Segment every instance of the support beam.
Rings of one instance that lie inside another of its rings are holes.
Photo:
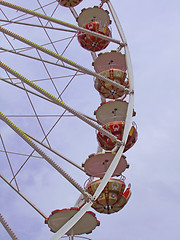
[[[18,52],[18,49],[16,52],[13,50],[11,50],[0,47],[0,51],[1,49],[2,51],[18,55],[24,57],[32,59],[38,61],[45,63],[47,63],[58,67],[62,67],[62,68],[74,71],[78,71],[76,70],[78,69],[72,68],[69,66],[62,65],[57,63],[53,62],[43,59],[42,59],[32,56]],[[80,70],[79,72],[81,72]]]
[[[86,195],[83,188],[68,174],[57,164],[45,153],[28,137],[25,133],[12,122],[1,112],[0,113],[0,119],[3,121],[10,127],[24,140],[40,155],[52,166],[64,177],[76,188],[86,197]]]
[[[120,89],[124,90],[127,94],[129,93],[129,89],[125,88],[124,86],[117,83],[116,82],[104,77],[104,76],[101,75],[82,66],[58,54],[50,50],[35,43],[27,39],[2,27],[0,27],[0,32],[1,32],[18,40],[28,45],[45,53],[51,56],[68,64],[74,67],[75,67],[82,72],[98,78],[99,79],[112,85]],[[0,1],[1,3],[1,0]]]
[[[7,20],[0,19],[0,22],[8,23],[12,23],[14,24],[26,26],[35,27],[41,28],[54,30],[61,31],[76,33],[78,31],[66,29],[53,27],[44,26],[35,24],[33,24],[22,22]]]
[[[28,79],[23,76],[6,65],[0,61],[0,67],[1,67],[5,70],[10,73],[14,76],[21,80],[28,85],[52,101],[53,103],[62,107],[85,122],[99,131],[103,134],[107,136],[117,143],[117,144],[121,145],[121,141],[119,140],[112,134],[106,130],[105,130],[100,126],[96,124],[83,115],[78,112],[67,105],[54,96],[43,89]]]
[[[44,147],[55,154],[63,159],[72,165],[84,172],[85,172],[83,168],[78,165],[74,162],[67,158],[61,154],[59,153],[55,150],[51,148],[45,144],[41,142],[37,139],[29,134],[25,132],[24,132],[25,134],[36,142]]]
[[[5,177],[0,174],[0,179],[1,177],[4,181],[5,182],[20,196],[21,197],[32,207],[45,219],[47,218],[45,214],[40,210],[29,200],[21,193],[10,183],[8,181]]]
[[[3,226],[6,230],[12,239],[13,240],[18,240],[17,236],[15,234],[12,230],[9,225],[4,218],[0,212],[0,221]]]
[[[97,33],[75,25],[62,21],[40,13],[24,8],[20,6],[18,6],[8,2],[0,0],[0,5],[3,5],[10,8],[26,13],[31,15],[34,16],[44,19],[69,28],[71,29],[75,29],[75,30],[83,32],[98,37],[102,39],[108,40],[108,41],[116,43],[124,46],[120,41],[104,35],[102,34]]]

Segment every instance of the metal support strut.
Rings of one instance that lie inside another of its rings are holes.
[[[3,226],[6,230],[12,239],[13,240],[18,240],[17,236],[15,234],[9,226],[5,219],[4,218],[0,212],[0,221]]]
[[[0,67],[7,71],[13,75],[18,78],[31,87],[42,94],[53,102],[53,103],[62,107],[85,122],[99,131],[103,134],[107,136],[111,139],[116,142],[120,142],[118,143],[121,144],[121,141],[119,140],[112,134],[108,131],[104,129],[100,126],[96,124],[83,115],[71,108],[48,92],[41,88],[37,85],[28,79],[23,76],[6,65],[0,61]]]
[[[26,134],[13,123],[2,113],[0,111],[0,119],[3,121],[17,133],[23,139],[35,150],[48,162],[63,176],[86,197],[87,195],[85,193],[83,188],[68,174],[46,154],[29,138]]]

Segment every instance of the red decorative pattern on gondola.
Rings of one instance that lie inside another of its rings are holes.
[[[124,90],[123,90],[103,81],[99,79],[96,79],[95,81],[95,85],[94,85],[97,91],[101,93],[105,98],[114,99],[116,99],[124,96],[125,94]],[[129,82],[127,81],[125,81],[126,76],[126,72],[120,69],[117,69],[111,68],[99,73],[103,76],[122,85],[127,88],[129,88]]]
[[[59,4],[65,7],[74,7],[80,3],[81,2],[83,1],[81,0],[56,0],[60,3]]]
[[[106,186],[95,202],[93,203],[92,207],[97,211],[101,213],[109,214],[117,212],[123,208],[129,199],[131,194],[130,188],[128,187],[124,193],[125,187],[125,183],[122,181],[118,179],[115,179],[111,178],[108,182]],[[97,188],[101,182],[101,180],[97,180],[95,181],[90,183],[87,188],[88,194],[89,192],[92,196],[94,194]]]
[[[121,122],[112,122],[104,125],[103,128],[111,133],[115,136],[118,138],[116,139],[122,140],[122,137],[124,129],[125,122],[123,121],[119,121]],[[101,147],[106,150],[111,150],[114,148],[115,144],[115,142],[105,135],[100,132],[98,132],[97,137],[97,139]],[[133,146],[137,140],[137,135],[138,137],[137,131],[134,125],[133,125],[129,133],[127,141],[125,146],[124,151],[125,152]]]
[[[96,37],[92,35],[81,32],[79,32],[78,35],[78,40],[83,48],[87,49],[87,50],[95,52],[104,49],[108,46],[109,42],[109,41],[102,39],[98,37]],[[111,32],[107,26],[105,26],[101,31],[99,22],[91,22],[84,25],[84,28],[101,34],[111,37]]]

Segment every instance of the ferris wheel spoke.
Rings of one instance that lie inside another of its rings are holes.
[[[46,215],[40,210],[38,210],[40,209],[36,207],[35,204],[34,204],[26,197],[12,185],[5,177],[0,174],[0,179],[1,177],[3,181],[4,179],[4,183],[5,181],[17,194],[18,192],[19,197],[20,196],[32,207],[44,218],[46,219]]]
[[[51,38],[46,28],[44,28],[44,26],[41,20],[41,18],[38,18],[38,20],[43,28],[43,29],[45,33],[45,34],[49,40],[50,45],[51,45],[56,53],[59,54],[59,53],[52,40],[51,39]],[[39,1],[40,0],[37,0],[38,3],[44,14],[47,16],[47,15],[44,9]],[[56,91],[58,91],[54,83],[53,82],[54,88],[55,86]],[[47,72],[48,72],[46,67],[44,63],[44,66]],[[52,23],[50,22],[51,27],[53,27]],[[61,60],[62,64],[63,66],[64,64],[63,60],[62,62]],[[73,39],[72,37],[71,41]],[[48,75],[50,75],[49,72]],[[40,56],[39,52],[38,53]],[[48,24],[47,22],[46,24]],[[56,7],[57,9],[57,6]]]
[[[17,10],[24,12],[37,17],[59,24],[63,26],[65,26],[75,30],[90,34],[97,37],[104,39],[108,41],[116,43],[120,45],[124,46],[125,44],[121,42],[120,41],[107,36],[96,32],[85,29],[86,28],[79,27],[75,25],[59,20],[45,15],[28,9],[12,4],[11,3],[0,0],[0,4]]]
[[[72,165],[84,172],[85,172],[84,169],[77,164],[61,154],[55,150],[49,147],[45,144],[42,142],[41,142],[37,139],[27,133],[25,133],[26,135],[36,142],[50,151],[54,153],[58,156],[60,157],[71,164]]]
[[[9,234],[12,239],[13,240],[18,240],[17,236],[16,235],[13,230],[12,230],[7,222],[4,218],[0,212],[0,221],[3,226],[6,230],[8,234]]]
[[[4,122],[11,128],[25,141],[38,153],[54,168],[67,180],[77,189],[86,197],[87,197],[87,194],[85,193],[83,188],[67,173],[56,163],[43,151],[26,135],[23,131],[12,122],[1,112],[0,113],[0,119]]]
[[[40,18],[38,18],[39,21],[45,33],[45,34],[49,40],[50,45],[51,45],[56,53],[59,54],[58,50],[57,49],[51,39],[46,29],[47,28],[44,28],[43,24]]]
[[[56,85],[53,80],[49,71],[48,70],[47,66],[46,65],[42,60],[42,59],[41,55],[37,49],[36,48],[37,54],[38,52],[39,58],[40,58],[42,63],[45,70],[45,71],[49,77],[50,80],[58,96],[59,99],[60,97],[61,101],[62,101],[61,97],[59,91],[56,86]]]
[[[14,52],[15,50],[15,48],[14,47],[8,38],[5,34],[3,34],[9,44],[13,50]]]
[[[37,44],[14,33],[6,29],[1,27],[0,30],[2,32],[12,37],[33,47],[40,50],[41,51],[62,61],[70,65],[79,69],[83,72],[98,78],[103,81],[109,83],[114,86],[119,88],[127,92],[128,94],[129,90],[130,89],[125,88],[124,86],[117,83],[116,82],[104,77],[103,76],[84,67],[66,58],[51,51]]]
[[[42,141],[37,142],[42,145],[44,141],[49,135],[55,127],[57,124],[61,119],[64,115],[66,111],[66,109],[61,115],[60,117],[58,114],[58,118],[51,128],[42,140]],[[14,179],[14,177],[16,177],[25,165],[30,158],[33,157],[34,152],[36,151],[34,149],[28,156],[28,157],[20,167],[18,171],[17,171],[15,175],[11,180],[11,183]],[[31,137],[32,139],[32,136]]]
[[[7,20],[8,22],[9,20],[7,16],[1,8],[0,9],[0,10],[4,16]]]
[[[19,192],[19,187],[17,181],[15,177],[14,171],[12,165],[7,151],[5,145],[4,141],[1,134],[0,135],[0,140],[1,140],[5,155],[6,155],[6,158],[8,162],[9,166],[11,170],[11,172],[15,181],[15,184]]]
[[[20,53],[31,50],[35,47],[32,47],[28,46],[30,47],[26,47],[15,49],[14,51],[18,52],[19,53]],[[70,39],[72,39],[72,37],[65,37],[67,38],[58,39],[60,40],[53,41],[53,43],[56,43]],[[41,46],[46,46],[50,45],[49,41],[48,43],[41,44]]]
[[[37,19],[40,21],[41,25],[35,25],[34,26],[35,26],[43,28],[44,28],[44,30],[46,35],[49,40],[49,43],[43,44],[44,46],[47,45],[52,45],[54,50],[55,50],[56,53],[58,53],[58,52],[54,44],[55,43],[59,41],[52,41],[49,34],[48,33],[46,29],[46,27],[45,25],[45,29],[40,18]],[[13,22],[12,20],[12,23],[23,24],[27,25],[28,26],[32,26],[33,24],[18,22]],[[15,49],[9,40],[7,39],[9,43],[14,51],[15,52],[18,50],[16,49],[15,51]],[[74,37],[70,38],[72,37],[68,38],[61,39],[61,41],[68,39],[70,39],[71,42],[73,38]],[[51,27],[47,27],[47,28],[52,29],[53,29],[53,26],[51,22],[50,21]],[[69,32],[76,32],[71,30],[70,30]],[[62,66],[64,66],[64,62],[62,62]],[[58,28],[56,29],[60,30],[62,29]],[[65,31],[68,31],[68,29],[65,29]],[[42,6],[40,7],[44,9]],[[8,20],[4,20],[4,21],[8,21]],[[9,20],[9,24],[11,21]],[[8,19],[7,16],[6,19]],[[30,48],[27,49],[30,50]],[[5,37],[7,38],[6,35]],[[65,68],[67,68],[66,66]]]
[[[41,98],[50,102],[51,102],[53,101],[39,94],[28,89],[26,89],[27,92],[32,94],[36,96]],[[26,90],[22,87],[20,86],[19,86],[16,84],[12,82],[9,82],[8,80],[0,78],[0,80],[1,80],[11,85],[24,91]]]
[[[53,103],[53,101],[41,95],[37,94],[37,93],[32,91],[28,89],[26,89],[26,91],[34,95],[50,102]],[[13,83],[8,81],[5,79],[0,78],[0,80],[1,80],[9,84],[13,85],[13,86],[22,89],[20,90],[24,90],[24,88],[21,88],[23,87],[17,85],[17,83]],[[88,119],[93,121],[94,122],[98,123],[99,122],[95,119],[85,114],[83,114],[79,112],[79,115],[81,115]],[[35,117],[35,115],[7,115],[10,117]],[[38,113],[38,117],[59,117],[59,115],[39,115]],[[63,115],[63,117],[73,117],[76,115]],[[69,84],[71,81],[70,79],[70,81]],[[73,79],[73,76],[72,77]],[[62,92],[63,94],[63,91]]]
[[[0,47],[0,51],[1,49],[2,51],[18,55],[28,58],[39,61],[43,61],[42,62],[57,66],[58,67],[62,67],[62,68],[74,71],[77,71],[77,69],[67,66],[59,64],[58,63],[49,61],[42,58],[43,57],[39,58],[35,57],[30,55],[24,54],[20,52],[16,51],[19,49],[11,50]],[[68,77],[68,75],[66,76],[62,76],[64,77]],[[40,81],[39,79],[38,81]],[[79,71],[80,73],[80,70]]]
[[[29,115],[31,114],[27,115],[20,114],[18,115],[9,114],[5,116],[8,116],[6,117],[15,118],[33,118],[36,116],[34,115]],[[38,117],[41,118],[41,117],[44,118],[52,118],[56,117],[56,118],[60,116],[57,114],[38,114]],[[75,117],[74,115],[66,114],[62,117]],[[96,123],[97,121],[98,120],[89,117],[89,118],[95,121]],[[88,116],[86,116],[87,117],[88,119]]]
[[[8,154],[12,154],[22,156],[30,156],[27,154],[20,153],[18,152],[6,151]],[[41,158],[43,157],[39,156],[35,155],[37,156],[33,155],[30,157],[37,158]],[[6,152],[4,150],[0,150],[0,152],[4,153]],[[7,117],[8,117],[8,116],[7,115]]]
[[[34,150],[30,153],[32,154],[29,154],[27,158],[19,168],[13,177],[10,181],[10,183],[14,181],[15,178],[20,172],[30,159],[32,157],[35,152],[35,150]]]
[[[72,161],[70,160],[66,157],[59,153],[55,150],[51,148],[50,149],[47,145],[43,144],[43,142],[45,139],[51,132],[54,128],[64,115],[66,111],[64,111],[64,112],[58,119],[48,132],[44,139],[41,141],[37,140],[37,139],[26,133],[25,134],[32,139],[42,146],[46,148],[57,155],[58,156],[60,157],[74,166],[84,172],[84,169]],[[28,156],[28,158],[26,160],[19,169],[13,177],[10,182],[12,182],[15,178],[25,165],[30,158],[31,157],[35,157],[37,156],[33,156],[33,154],[35,150],[33,150],[30,155],[25,155]],[[38,157],[41,158],[43,157]],[[22,154],[24,155],[26,154]]]
[[[47,17],[48,15],[46,13],[44,6],[42,6],[39,0],[37,0],[38,3],[43,12]],[[55,8],[52,12],[51,17],[53,16],[57,9],[59,5],[57,4]],[[44,27],[46,28],[46,27],[49,23],[53,29],[53,25],[51,21],[47,21],[47,22]],[[76,32],[74,31],[70,31],[68,32]],[[68,30],[67,28],[66,30],[67,32]],[[40,21],[40,20],[38,17],[39,21]]]
[[[40,129],[41,129],[46,141],[47,141],[47,143],[49,146],[50,148],[50,143],[46,135],[45,131],[41,122],[39,118],[36,110],[34,105],[28,92],[27,91],[25,84],[22,82],[22,84],[24,88],[29,102],[35,115],[35,116],[40,127]]]
[[[79,16],[78,15],[75,9],[71,7],[69,8],[75,19]]]
[[[62,53],[60,54],[63,55],[70,45],[75,37],[76,37],[76,34],[74,34],[67,45],[66,46]]]
[[[60,94],[59,98],[60,97],[61,100],[61,97],[65,91],[69,86],[77,75],[78,75],[78,71],[76,71],[76,72],[71,78],[65,87]]]
[[[27,13],[25,13],[21,15],[13,18],[14,19],[10,19],[12,20],[10,21],[19,19],[19,21],[17,22],[27,20],[32,18],[35,16],[29,16],[27,17]],[[55,1],[57,0],[53,1],[49,3],[42,6],[43,8],[43,9],[57,2]],[[2,9],[0,9],[3,14],[8,21],[9,19]],[[33,11],[37,11],[41,9],[40,6],[39,8],[37,8]],[[11,23],[8,23],[4,25],[8,25]],[[26,17],[24,17],[25,15]]]
[[[0,78],[0,80],[1,80],[22,90],[32,94],[43,99],[48,101],[52,103],[53,103],[53,101],[39,94],[28,89],[25,89],[25,87],[23,87],[16,85],[19,83],[16,83],[10,82],[5,79]],[[37,114],[38,117],[56,117],[58,116],[59,118],[59,115],[41,115]],[[85,117],[90,119],[96,122],[98,121],[86,115],[84,115]],[[65,88],[67,88],[67,87],[72,81],[75,76],[73,75],[71,79]],[[24,117],[36,117],[36,115],[24,115]],[[23,117],[23,115],[11,115],[10,117],[14,116],[15,117]],[[65,115],[66,116],[71,117],[75,115],[73,115]],[[61,92],[61,96],[65,90],[65,89]],[[11,79],[10,76],[9,79]],[[63,115],[64,116],[64,113]]]
[[[47,15],[45,10],[43,6],[41,4],[39,0],[37,0],[37,2],[39,5],[41,10],[42,10],[45,15]],[[56,10],[58,6],[57,4],[56,8]],[[55,10],[54,9],[54,11],[55,11]]]
[[[10,24],[14,24],[26,26],[33,27],[42,28],[52,30],[62,31],[65,32],[75,33],[78,31],[63,28],[59,28],[55,27],[52,26],[52,27],[44,25],[32,24],[24,22],[15,21],[9,20],[0,19],[0,22],[8,23]]]
[[[52,100],[52,102],[62,107],[73,114],[74,115],[99,131],[103,134],[107,136],[114,141],[120,145],[123,143],[119,140],[112,134],[108,131],[104,129],[98,125],[91,121],[83,115],[78,112],[61,101],[48,92],[41,88],[37,85],[33,83],[29,80],[18,73],[6,65],[1,62],[0,61],[0,66],[5,70],[18,78],[24,82],[28,85],[36,90],[45,96]]]
[[[57,1],[53,1],[56,2],[57,5],[55,7],[50,16],[53,17],[53,16],[58,8],[59,6],[59,4],[57,4]],[[52,24],[49,20],[46,24],[46,27],[48,23],[52,25]],[[43,12],[45,8],[44,7],[44,6],[41,5],[43,9]],[[47,13],[46,15],[48,15]]]

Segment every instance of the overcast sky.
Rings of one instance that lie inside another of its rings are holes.
[[[179,224],[180,220],[180,181],[179,177],[180,167],[179,125],[180,121],[179,106],[179,100],[180,36],[179,28],[180,18],[180,2],[176,0],[169,1],[141,0],[134,1],[130,0],[111,1],[115,7],[124,31],[129,47],[133,66],[135,90],[135,106],[136,116],[133,120],[137,123],[139,136],[136,145],[125,154],[130,167],[123,174],[126,178],[126,184],[131,183],[132,195],[128,203],[120,212],[109,215],[100,214],[91,208],[101,223],[90,235],[84,235],[94,240],[108,240],[112,239],[135,240],[175,240],[180,238]],[[47,162],[39,158],[32,157],[19,174],[17,179],[21,192],[26,196],[48,216],[53,210],[73,207],[79,195],[78,191],[52,168]],[[48,240],[52,235],[43,218],[0,179],[0,211],[20,240]],[[63,117],[49,135],[49,141],[52,147],[70,159],[81,165],[91,153],[95,153],[97,149],[96,131],[76,118],[70,117]],[[62,96],[64,102],[78,110],[93,117],[93,112],[98,108],[100,101],[98,93],[93,86],[93,78],[83,75],[74,79]],[[32,107],[27,99],[26,93],[1,81],[0,86],[0,105],[3,113],[7,115],[16,114],[34,114]],[[1,52],[1,60],[5,63],[31,80],[44,79],[49,77],[43,66],[40,62],[8,53]],[[0,125],[0,132],[7,150],[20,153],[30,154],[33,150],[9,128],[1,120]],[[75,38],[64,56],[73,60],[93,70],[90,52],[82,49]],[[42,29],[16,25],[7,28],[27,38],[40,44],[44,44],[49,41]],[[8,117],[18,126],[40,140],[44,139],[43,134],[36,119],[28,117]],[[30,96],[38,114],[62,114],[64,110],[34,96]],[[53,154],[47,152],[53,159],[79,182],[82,186],[88,177]],[[0,151],[0,173],[10,181],[12,176],[8,162],[4,153]],[[69,10],[60,6],[55,13],[54,17],[77,24]],[[53,78],[73,74],[73,71],[67,70],[46,64]],[[15,173],[28,157],[8,153]],[[41,117],[40,120],[46,134],[58,119],[57,117]],[[12,3],[31,9],[35,9],[39,7],[37,0],[25,1],[13,0]],[[36,83],[57,97],[58,93],[49,80]],[[48,30],[54,41],[71,36],[74,34]],[[71,77],[63,77],[55,80],[58,91],[62,91]],[[84,0],[76,9],[78,13],[84,7],[99,5],[100,1],[94,1]],[[2,7],[9,19],[22,15],[22,13]],[[0,33],[2,48],[13,49],[11,45],[4,36]],[[61,54],[69,39],[54,44]],[[27,46],[9,37],[8,38],[15,48],[22,48]],[[0,226],[0,239],[9,240],[10,238],[2,226]],[[56,6],[57,2],[44,9],[48,14],[52,13]],[[22,52],[39,58],[38,53],[34,50]],[[39,24],[37,18],[25,20],[29,23]],[[112,23],[113,38],[118,38],[117,33]],[[0,77],[8,78],[4,70],[0,70]],[[116,45],[110,44],[106,50],[116,49]],[[42,6],[52,0],[40,0]],[[51,58],[41,53],[41,57],[55,61]],[[0,140],[0,150],[3,150],[3,144]],[[0,11],[0,18],[5,19],[4,15]],[[54,51],[53,47],[45,46],[48,48]]]

